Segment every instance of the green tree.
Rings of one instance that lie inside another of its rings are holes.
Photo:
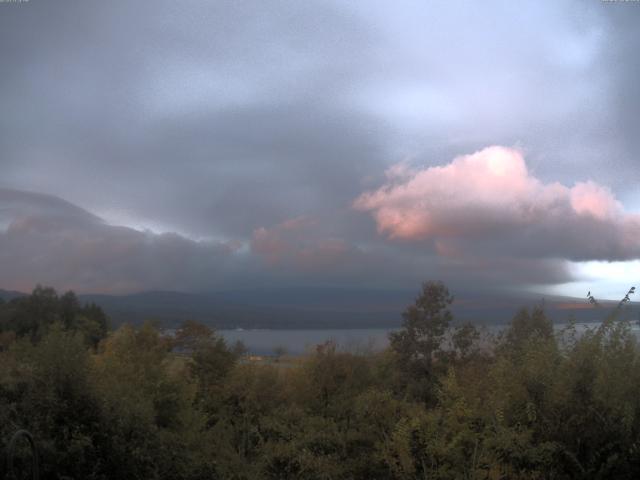
[[[75,294],[70,291],[59,297],[55,290],[47,287],[37,286],[30,295],[16,298],[0,306],[0,333],[12,332],[17,338],[26,337],[37,343],[47,332],[52,325],[59,322],[63,328],[72,331],[79,331],[84,337],[86,343],[94,348],[106,336],[108,329],[108,321],[107,317],[101,308],[95,304],[81,305]]]
[[[42,467],[42,478],[100,478],[101,472],[100,458],[103,454],[99,438],[101,420],[100,401],[94,393],[91,385],[90,356],[81,334],[65,330],[61,323],[54,323],[37,344],[32,344],[29,339],[22,339],[13,344],[0,358],[0,409],[8,413],[8,417],[0,423],[12,433],[19,428],[27,428],[38,441]]]
[[[198,387],[197,403],[211,415],[219,408],[220,395],[226,378],[233,368],[237,361],[238,355],[235,351],[229,348],[224,339],[204,324],[193,321],[185,321],[176,332],[172,346],[180,352],[189,354],[188,367]]]
[[[150,324],[146,324],[137,329],[127,325],[121,327],[101,343],[98,354],[93,359],[93,381],[95,390],[103,405],[103,435],[106,453],[102,459],[109,478],[157,479],[167,478],[178,479],[190,478],[195,468],[190,460],[200,452],[200,432],[204,427],[204,416],[194,406],[196,390],[183,359],[171,354],[172,340],[163,335]]]
[[[421,292],[414,304],[409,306],[402,314],[403,320],[402,329],[389,335],[391,349],[395,353],[400,370],[404,373],[406,386],[410,392],[424,400],[433,400],[433,394],[432,389],[438,373],[436,370],[443,367],[442,362],[444,352],[442,348],[445,337],[453,318],[448,306],[454,301],[447,287],[441,282],[424,282]]]
[[[480,338],[480,333],[474,325],[470,323],[466,323],[457,327],[456,327],[452,334],[451,339],[452,347],[459,360],[465,361],[474,355],[478,353],[478,345]]]
[[[554,334],[552,321],[547,317],[542,307],[536,305],[530,313],[526,307],[519,310],[512,320],[502,337],[504,347],[515,353],[521,351],[528,342],[535,338],[546,340],[552,339]]]

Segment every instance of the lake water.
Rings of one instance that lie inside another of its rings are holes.
[[[371,349],[378,350],[385,348],[388,344],[387,334],[394,329],[387,329],[284,329],[280,330],[262,329],[236,330],[218,330],[217,332],[223,336],[230,346],[237,341],[242,341],[248,349],[250,353],[260,355],[271,355],[277,347],[281,347],[291,354],[301,354],[313,349],[317,345],[333,339],[341,347],[351,350]]]
[[[333,339],[340,347],[353,351],[383,350],[388,344],[388,333],[396,329],[388,328],[373,328],[371,329],[283,329],[279,330],[271,329],[225,330],[218,331],[231,346],[238,340],[243,342],[248,349],[250,353],[258,355],[272,355],[277,347],[282,347],[290,354],[301,354],[314,349],[317,345]],[[486,333],[495,334],[504,328],[504,324],[484,327]],[[582,331],[588,328],[596,328],[600,323],[583,323],[575,325],[578,331]],[[634,324],[632,329],[636,335],[640,337],[640,328]],[[559,330],[566,325],[558,324],[554,327]]]

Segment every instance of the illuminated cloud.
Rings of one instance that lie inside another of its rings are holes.
[[[271,266],[285,266],[308,270],[325,270],[339,267],[347,263],[351,263],[359,254],[356,248],[339,238],[325,237],[318,236],[318,221],[303,216],[287,220],[270,228],[260,227],[253,232],[251,247],[252,252],[260,256]]]
[[[488,253],[521,256],[527,258],[551,258],[581,260],[620,260],[640,257],[640,215],[627,213],[607,188],[591,181],[577,183],[570,187],[557,183],[545,183],[530,173],[520,149],[492,146],[471,154],[460,156],[444,166],[428,167],[403,176],[388,175],[387,183],[378,189],[361,194],[354,202],[355,209],[372,213],[379,233],[393,240],[432,244],[439,255],[452,257]],[[407,173],[406,167],[390,170]]]

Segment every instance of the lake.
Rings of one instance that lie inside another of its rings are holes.
[[[217,330],[231,346],[238,340],[243,342],[251,354],[260,355],[272,355],[277,347],[282,347],[290,354],[301,354],[313,349],[317,345],[330,340],[334,341],[341,347],[351,351],[378,350],[384,349],[388,344],[388,333],[397,329],[389,328],[359,329],[255,329]],[[580,323],[575,325],[578,331],[597,327],[601,323],[596,322],[592,323]],[[503,325],[484,326],[485,331],[490,334],[496,334],[506,326]],[[640,328],[634,323],[633,330],[636,335],[640,337]],[[555,329],[562,329],[566,324],[556,324]]]
[[[274,348],[283,347],[290,354],[302,354],[312,349],[317,345],[332,340],[351,351],[365,349],[379,350],[385,348],[388,343],[387,335],[392,329],[372,329],[279,329],[217,330],[231,346],[237,341],[242,341],[248,349],[250,353],[260,355],[269,355],[274,353]]]

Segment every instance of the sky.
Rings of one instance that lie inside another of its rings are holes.
[[[587,0],[531,1],[277,1],[25,0],[0,4],[0,289],[28,290],[39,283],[82,292],[128,293],[147,290],[208,291],[274,287],[417,288],[423,280],[442,280],[453,290],[532,291],[585,297],[589,289],[599,298],[621,298],[636,281],[640,260],[640,27],[640,2]]]

